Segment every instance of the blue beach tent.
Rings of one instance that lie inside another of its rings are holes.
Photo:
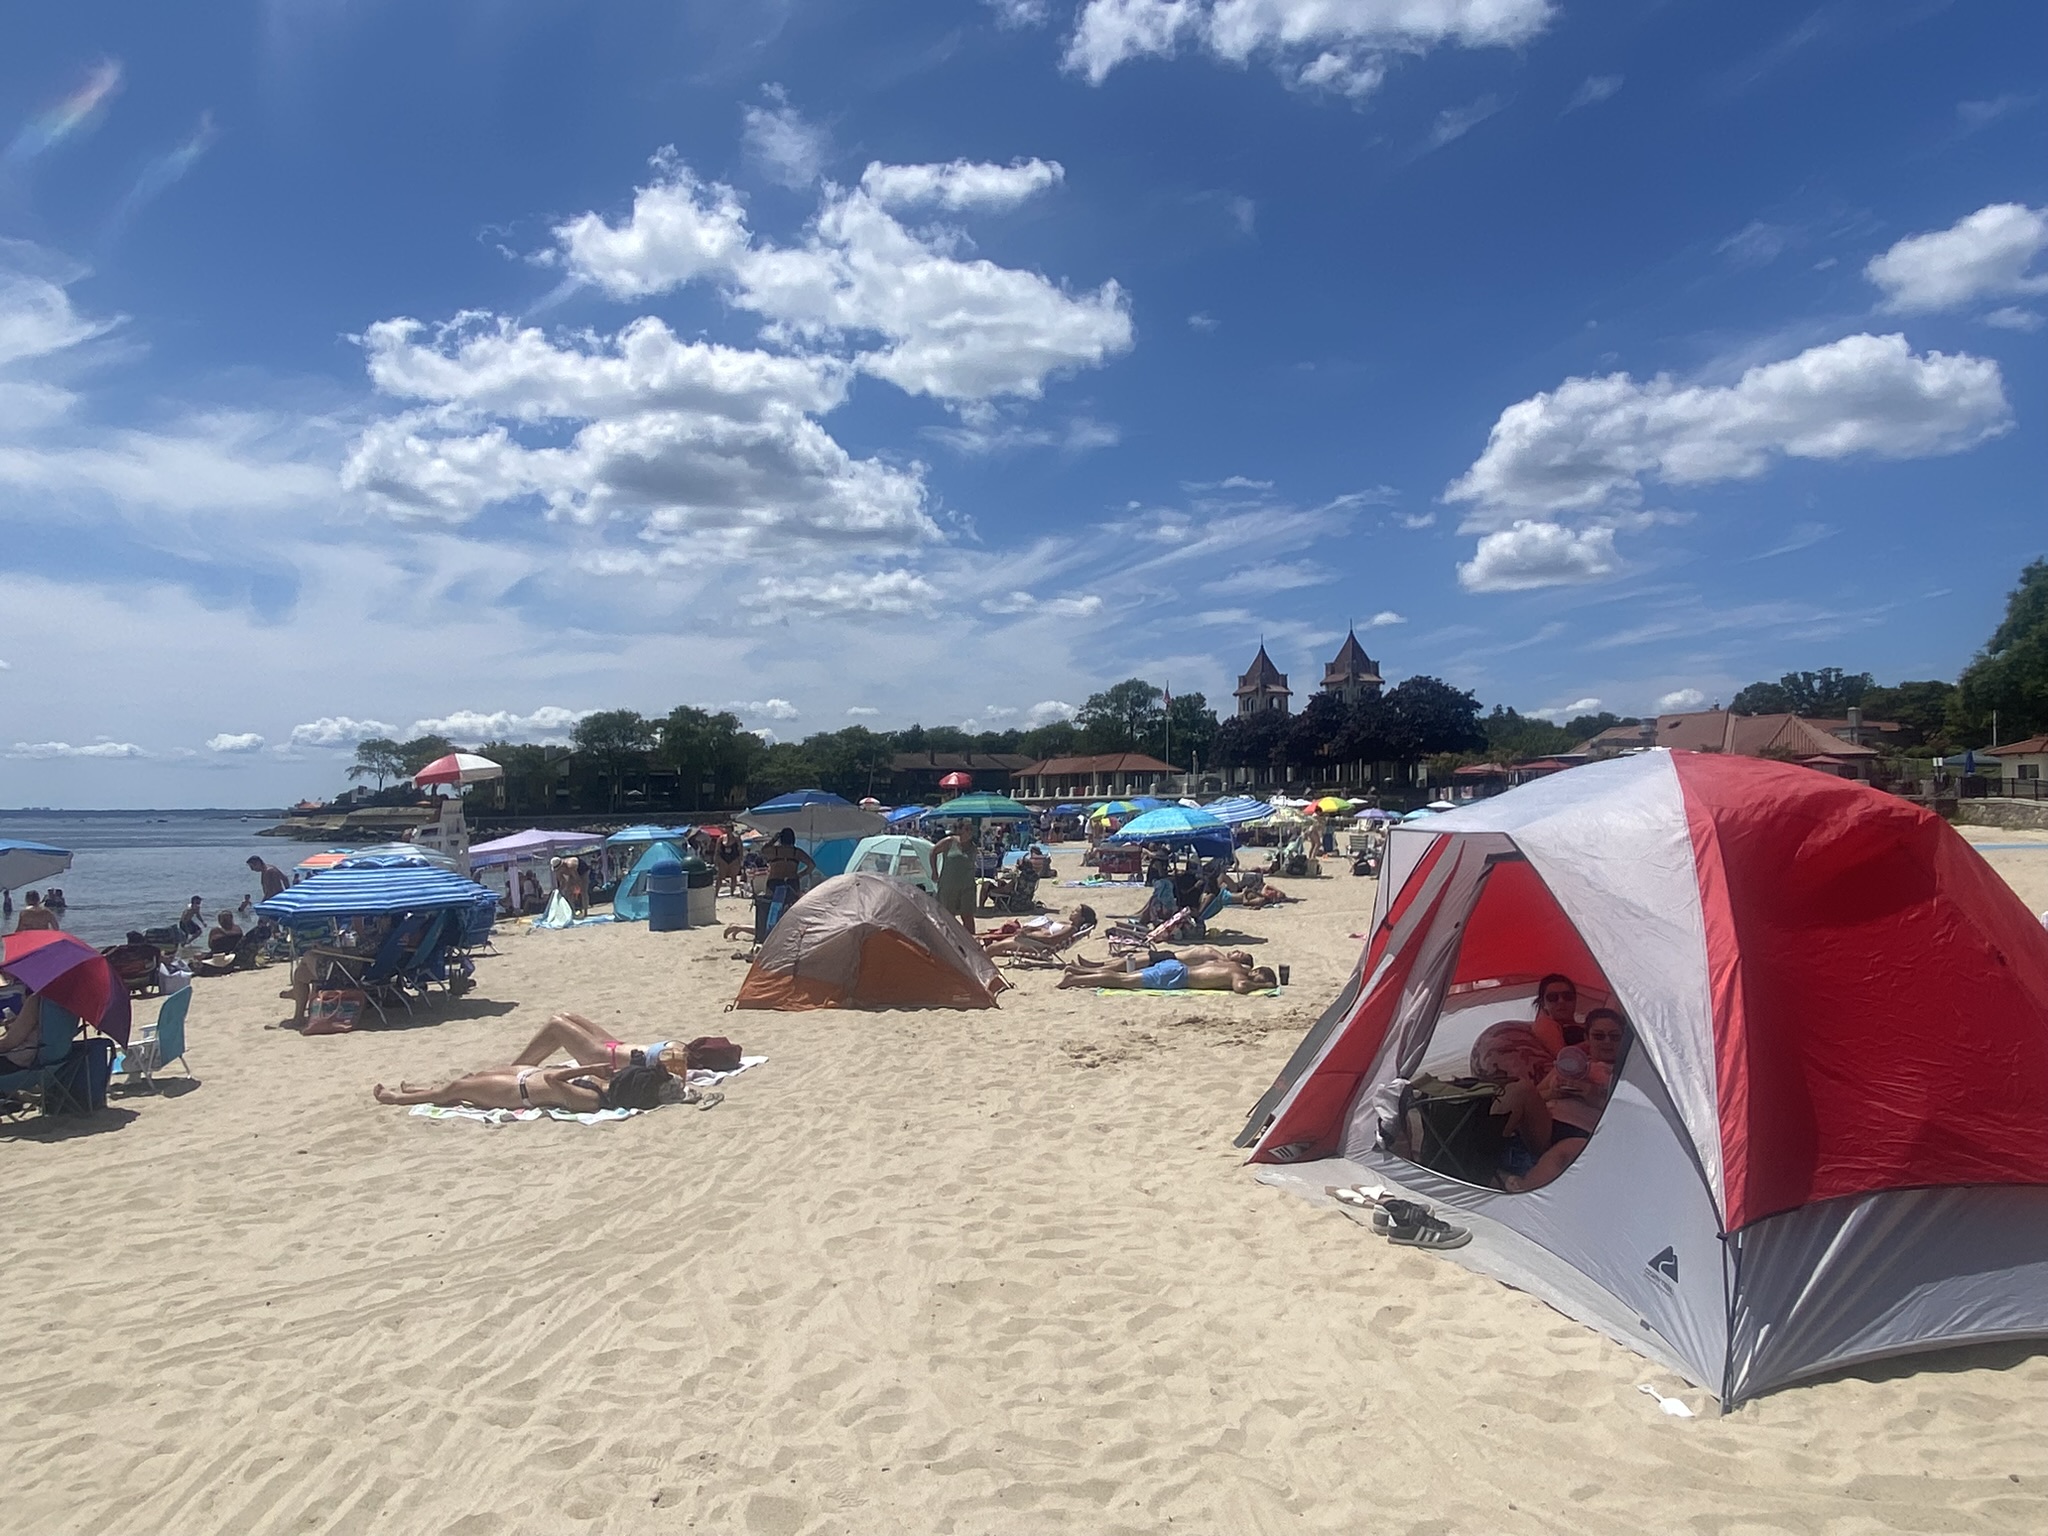
[[[649,914],[647,883],[648,871],[652,865],[665,861],[680,862],[682,854],[676,845],[667,841],[655,841],[644,850],[620,884],[614,896],[612,906],[614,918],[621,921],[647,921]]]

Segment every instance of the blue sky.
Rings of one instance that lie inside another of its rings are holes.
[[[269,803],[331,788],[361,732],[562,735],[582,710],[705,703],[786,737],[848,724],[1037,722],[1133,672],[1223,700],[1260,638],[1305,690],[1353,621],[1391,679],[1426,671],[1526,711],[1683,707],[1797,666],[1951,677],[1989,633],[2019,566],[2043,552],[2048,257],[2048,11],[2034,2],[1794,4],[1691,0],[1068,0],[806,5],[258,0],[197,10],[130,3],[37,8],[0,53],[0,493],[13,621],[0,641],[0,803],[89,806]]]

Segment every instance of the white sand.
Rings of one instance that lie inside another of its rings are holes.
[[[1726,1535],[2048,1530],[2048,1355],[2015,1345],[1892,1363],[1778,1393],[1724,1418],[1666,1419],[1636,1384],[1707,1402],[1635,1355],[1443,1257],[1395,1251],[1347,1219],[1255,1184],[1230,1143],[1246,1110],[1350,969],[1372,885],[1342,876],[1304,885],[1307,904],[1235,917],[1295,974],[1287,998],[1112,999],[1059,991],[1039,972],[992,1014],[722,1014],[743,969],[708,931],[658,936],[639,927],[511,936],[472,999],[419,1026],[312,1040],[276,1030],[278,971],[202,984],[190,1025],[194,1086],[126,1100],[100,1127],[5,1132],[0,1533],[950,1532],[1708,1533]],[[626,1039],[723,1032],[772,1057],[708,1113],[680,1107],[606,1126],[433,1124],[372,1103],[370,1085],[503,1061],[554,1008],[615,1020]],[[1991,855],[2046,906],[2048,851]]]

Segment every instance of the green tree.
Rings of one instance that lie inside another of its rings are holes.
[[[1537,717],[1526,717],[1509,707],[1498,705],[1481,722],[1486,741],[1483,751],[1490,762],[1505,764],[1573,751],[1581,739],[1569,730]]]
[[[2036,559],[2023,569],[2018,586],[2009,594],[2005,617],[1986,646],[1962,672],[1949,719],[1955,735],[1972,746],[1989,744],[1994,710],[1997,714],[1997,733],[2002,742],[2012,742],[2048,730],[2048,559]]]
[[[655,725],[633,710],[621,709],[595,712],[577,723],[571,739],[583,765],[609,787],[608,808],[616,812],[620,803],[624,775],[639,762],[658,739]]]
[[[779,742],[767,745],[752,768],[749,781],[749,798],[758,803],[793,790],[818,787],[819,771],[817,763],[799,743]]]
[[[1174,696],[1169,708],[1163,710],[1161,737],[1155,748],[1148,748],[1163,760],[1192,769],[1197,763],[1210,764],[1213,760],[1218,719],[1201,692]]]
[[[1075,716],[1084,753],[1142,752],[1164,737],[1165,716],[1161,707],[1162,689],[1135,677],[1089,696]]]
[[[1075,754],[1080,731],[1071,720],[1056,720],[1022,733],[1017,750],[1038,760]]]
[[[1642,723],[1638,717],[1621,717],[1607,711],[1574,717],[1563,727],[1576,743],[1582,743],[1614,727],[1623,725],[1634,726]]]
[[[456,744],[447,737],[435,733],[410,739],[397,745],[406,776],[415,773],[430,763],[457,750]]]
[[[1217,766],[1229,769],[1248,769],[1261,775],[1284,767],[1289,759],[1290,718],[1275,710],[1261,710],[1248,715],[1236,715],[1220,723],[1213,749]]]
[[[1834,718],[1862,702],[1864,695],[1876,686],[1871,673],[1846,674],[1841,668],[1829,667],[1814,671],[1787,672],[1776,684],[1754,683],[1740,691],[1729,705],[1734,713],[1748,715],[1790,713],[1809,718]]]
[[[1484,751],[1488,737],[1479,724],[1479,705],[1475,696],[1427,675],[1408,678],[1385,695],[1389,714],[1389,740],[1395,761],[1413,762],[1435,753]]]
[[[1937,680],[1903,682],[1893,687],[1874,688],[1864,695],[1861,706],[1866,720],[1897,722],[1905,728],[1904,745],[1934,745],[1938,751],[1945,748],[1948,713],[1957,692],[1956,684]]]
[[[356,745],[354,761],[347,770],[347,777],[354,780],[375,776],[380,792],[388,780],[403,777],[408,771],[403,751],[399,743],[388,738],[376,737],[363,740]]]
[[[1341,697],[1320,692],[1313,696],[1301,711],[1288,717],[1284,741],[1285,760],[1290,763],[1305,766],[1332,758],[1349,722],[1349,712]]]

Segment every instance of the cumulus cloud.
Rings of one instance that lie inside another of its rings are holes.
[[[932,204],[955,211],[977,206],[1001,209],[1014,206],[1063,180],[1064,170],[1061,164],[1033,158],[1016,160],[1007,166],[958,160],[943,164],[892,165],[874,161],[865,169],[860,186],[877,204],[892,208]]]
[[[1554,522],[1519,520],[1510,528],[1481,536],[1473,560],[1458,564],[1459,585],[1472,592],[1503,592],[1599,581],[1619,571],[1612,527],[1597,527],[1576,531]]]
[[[743,146],[747,154],[771,179],[787,187],[800,190],[818,181],[827,149],[827,138],[823,129],[805,119],[795,108],[789,105],[778,87],[769,87],[770,105],[747,108],[744,114]]]
[[[379,322],[362,337],[372,380],[383,393],[425,405],[374,424],[361,435],[343,468],[343,483],[394,515],[463,523],[496,504],[534,495],[556,516],[591,525],[636,515],[651,539],[699,538],[739,551],[765,541],[906,548],[937,539],[919,466],[900,467],[849,455],[814,417],[844,400],[847,370],[831,358],[795,357],[678,339],[661,321],[643,316],[610,337],[558,337],[474,312],[432,330],[409,318]],[[583,423],[565,443],[547,428],[560,422]],[[537,427],[531,444],[514,432]]]
[[[2002,306],[1983,315],[1983,322],[1994,327],[2024,333],[2031,333],[2041,328],[2044,322],[2040,313],[2015,306]]]
[[[2048,294],[2048,272],[2029,271],[2048,246],[2048,211],[2016,203],[1987,205],[1947,229],[1904,238],[1866,264],[1865,275],[1885,293],[1884,309],[1898,314],[1958,309],[1983,298]]]
[[[581,720],[595,711],[570,709],[558,706],[542,706],[528,713],[503,710],[494,711],[458,710],[443,716],[415,720],[409,728],[408,736],[439,735],[459,743],[476,744],[488,741],[513,741],[542,743],[566,741]]]
[[[1599,710],[1603,701],[1598,697],[1589,696],[1577,699],[1566,705],[1534,710],[1529,713],[1561,725],[1573,718]]]
[[[729,302],[764,318],[770,338],[821,347],[845,338],[880,337],[882,345],[854,354],[851,365],[910,392],[956,403],[1010,395],[1037,399],[1050,375],[1103,363],[1132,345],[1133,333],[1125,294],[1114,281],[1077,295],[1037,273],[953,254],[957,241],[945,231],[911,232],[868,187],[828,188],[802,245],[782,246],[755,237],[732,188],[700,182],[688,168],[665,155],[656,159],[657,179],[637,191],[630,217],[616,226],[589,212],[556,228],[557,256],[571,273],[620,299],[651,296],[697,281],[719,282]],[[865,178],[901,196],[964,201],[1011,200],[1058,180],[1057,167],[1034,160],[1013,165],[870,166]]]
[[[56,740],[34,743],[15,742],[4,754],[10,758],[39,760],[64,759],[137,759],[152,756],[149,752],[134,743],[102,740],[80,746]]]
[[[874,717],[880,715],[880,710],[872,706],[855,705],[846,707],[845,713],[848,717],[857,718]]]
[[[1074,719],[1078,711],[1075,706],[1059,700],[1044,700],[1031,706],[1024,712],[1023,723],[1026,728],[1033,729],[1059,721]]]
[[[1382,611],[1375,614],[1366,625],[1369,630],[1408,623],[1407,617],[1397,612],[1391,611]]]
[[[1471,504],[1466,529],[1504,528],[1520,512],[1560,513],[1636,502],[1646,478],[1681,487],[1761,476],[1779,455],[1830,461],[1857,455],[1899,460],[1961,451],[2007,429],[2010,417],[1997,363],[1965,354],[1912,354],[1903,336],[1862,334],[1810,349],[1791,359],[1750,368],[1734,385],[1681,386],[1665,374],[1641,383],[1626,374],[1569,379],[1557,389],[1509,406],[1494,425],[1482,456],[1445,490],[1445,500]],[[1547,535],[1522,535],[1524,544]]]
[[[1148,56],[1171,56],[1184,45],[1196,45],[1220,60],[1241,65],[1256,56],[1269,59],[1291,83],[1360,96],[1377,87],[1393,57],[1423,53],[1440,45],[1475,47],[1519,45],[1540,33],[1556,12],[1551,0],[1085,0],[1064,56],[1065,67],[1097,85],[1125,61]]]
[[[260,734],[252,733],[221,733],[210,737],[205,744],[209,751],[225,754],[244,754],[259,752],[265,746],[265,737]]]
[[[780,721],[788,721],[798,719],[801,713],[790,701],[777,697],[759,701],[731,703],[725,707],[746,719],[764,719]]]
[[[1706,701],[1706,695],[1696,688],[1683,687],[1660,696],[1655,703],[1658,714],[1697,711]]]
[[[939,589],[922,574],[904,569],[867,573],[843,573],[819,577],[763,576],[756,590],[740,600],[757,611],[757,622],[771,622],[789,615],[816,616],[900,616],[930,613],[939,600]]]
[[[1040,26],[1048,19],[1048,0],[984,0],[994,13],[999,25],[1011,28],[1022,28]]]
[[[395,734],[394,726],[378,721],[339,716],[322,718],[293,727],[288,740],[289,747],[316,747],[320,748],[353,747],[362,740],[375,737],[389,738]]]

